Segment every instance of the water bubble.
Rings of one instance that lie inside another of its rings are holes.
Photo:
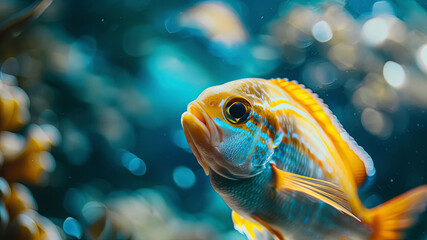
[[[141,159],[137,158],[133,158],[130,162],[128,168],[134,175],[141,176],[145,174],[146,170],[146,166],[144,162]]]
[[[145,174],[146,172],[146,165],[144,161],[133,154],[129,152],[125,151],[122,155],[121,159],[122,165],[128,169],[131,173],[137,176],[141,176]]]
[[[378,17],[370,19],[366,22],[365,23],[362,28],[362,37],[368,45],[377,45],[381,44],[384,40],[386,40],[389,34],[389,26],[385,19],[383,18]]]
[[[383,74],[386,81],[388,83],[392,86],[396,88],[398,88],[402,86],[405,82],[406,76],[405,72],[403,68],[400,64],[397,63],[392,61],[387,61],[389,62],[386,62],[383,68]]]
[[[320,42],[326,42],[332,39],[333,35],[333,33],[329,24],[325,21],[320,21],[315,24],[312,29],[312,33],[315,39]]]
[[[380,15],[384,14],[389,15],[394,15],[394,11],[392,6],[391,5],[388,1],[377,1],[379,2],[375,2],[372,8],[372,14],[375,15]]]
[[[417,51],[417,63],[421,70],[425,72],[427,75],[427,44],[423,44]]]
[[[63,229],[66,234],[74,237],[78,239],[80,239],[82,235],[82,229],[80,223],[75,219],[71,217],[69,217],[64,221],[63,225]]]
[[[195,181],[196,179],[194,174],[193,171],[188,168],[183,166],[178,166],[173,172],[173,178],[176,184],[180,187],[185,189],[190,188],[195,184]]]

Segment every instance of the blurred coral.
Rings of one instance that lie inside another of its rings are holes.
[[[102,239],[106,240],[118,238],[139,240],[150,239],[179,240],[199,240],[222,239],[244,239],[236,234],[233,238],[219,237],[224,234],[209,217],[192,217],[180,214],[176,210],[172,203],[165,198],[160,192],[152,189],[140,189],[130,194],[127,192],[117,193],[111,198],[106,201],[105,205],[98,202],[88,202],[82,210],[83,215],[86,221],[90,223],[88,230],[89,235],[91,239]]]
[[[52,125],[41,125],[43,126],[32,125],[28,126],[25,137],[18,133],[9,132],[23,126],[29,119],[28,104],[29,106],[28,97],[22,89],[15,85],[14,77],[1,72],[0,87],[0,160],[0,239],[44,240],[57,239],[61,239],[61,236],[57,228],[51,221],[37,213],[37,204],[30,191],[23,183],[38,185],[46,183],[48,173],[54,170],[55,166],[55,161],[49,152],[51,148],[59,139],[59,133]]]

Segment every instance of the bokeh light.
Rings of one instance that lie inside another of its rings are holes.
[[[331,29],[329,25],[326,21],[320,21],[313,26],[312,31],[314,37],[317,41],[322,42],[326,42],[330,40],[333,36],[332,30]]]
[[[376,18],[371,19],[364,23],[362,30],[362,36],[366,43],[372,45],[378,45],[385,41],[387,38],[389,34],[389,28],[390,28],[389,24],[385,18],[380,17],[376,17]]]
[[[69,235],[78,239],[80,239],[82,235],[82,230],[81,226],[77,220],[71,217],[67,217],[69,218],[66,218],[63,224],[63,228],[65,233],[68,235]]]
[[[192,187],[195,183],[195,176],[193,172],[189,168],[182,166],[175,168],[175,170],[173,172],[173,178],[176,184],[180,187],[186,189]]]
[[[422,71],[423,70],[427,75],[427,44],[424,44],[418,49],[416,55],[418,64]]]
[[[27,229],[34,239],[45,239],[36,229],[43,229],[51,239],[182,239],[233,240],[246,238],[233,229],[230,209],[211,187],[209,180],[191,152],[179,121],[188,104],[206,88],[236,79],[249,77],[272,78],[287,78],[305,85],[322,99],[350,135],[372,157],[375,167],[368,166],[368,183],[358,191],[362,202],[368,207],[373,207],[412,188],[427,183],[426,173],[427,77],[427,5],[422,1],[293,0],[285,1],[201,1],[105,0],[100,4],[91,0],[81,1],[38,1],[43,7],[32,13],[27,1],[10,0],[1,2],[0,20],[5,28],[0,28],[0,216],[0,239],[14,239],[13,227]],[[426,216],[421,216],[421,222],[408,232],[406,239],[426,239]],[[11,196],[20,207],[15,214],[5,196]],[[30,20],[12,21],[30,12]]]
[[[383,74],[386,81],[392,86],[398,88],[402,86],[405,83],[406,77],[405,71],[401,65],[397,63],[392,61],[387,61],[389,62],[386,62],[383,68]]]

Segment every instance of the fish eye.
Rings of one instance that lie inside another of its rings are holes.
[[[233,98],[229,100],[228,101],[225,105],[225,114],[224,114],[226,118],[230,123],[235,124],[239,124],[244,122],[248,120],[250,116],[252,111],[250,103],[245,99],[240,97],[236,97],[238,98]]]

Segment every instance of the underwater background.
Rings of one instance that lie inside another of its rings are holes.
[[[339,0],[321,1],[274,0],[270,1],[122,0],[53,0],[32,1],[24,0],[2,0],[0,8],[0,239],[105,239],[244,240],[244,236],[233,229],[230,210],[211,187],[209,181],[190,150],[181,127],[181,116],[189,102],[193,100],[207,87],[246,77],[272,78],[281,77],[296,80],[310,88],[322,98],[350,134],[373,158],[376,168],[375,179],[359,191],[364,205],[371,208],[427,181],[427,1],[412,1]],[[423,213],[418,224],[408,232],[406,239],[427,240],[427,214]]]

